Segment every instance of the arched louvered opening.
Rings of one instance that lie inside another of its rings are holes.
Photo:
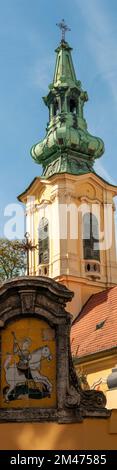
[[[46,265],[48,265],[49,261],[49,223],[47,218],[43,217],[41,218],[39,225],[39,265],[45,265],[45,270],[44,274],[46,275],[47,273],[47,269]]]
[[[55,100],[53,106],[53,116],[57,116],[58,115],[60,111],[59,108],[59,104],[57,100]]]
[[[72,114],[76,115],[77,113],[77,104],[75,100],[76,99],[71,98],[69,101],[69,109]]]
[[[99,227],[97,218],[94,214],[90,213],[86,213],[83,217],[83,245],[84,259],[100,261],[100,257],[99,240]]]

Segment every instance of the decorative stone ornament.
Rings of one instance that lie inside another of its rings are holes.
[[[26,422],[55,421],[59,423],[69,423],[82,421],[85,416],[92,416],[107,417],[110,413],[105,409],[106,399],[102,392],[82,390],[74,369],[70,349],[70,334],[71,316],[65,310],[66,303],[72,299],[73,293],[64,286],[47,277],[32,277],[27,276],[8,281],[0,287],[0,422]]]

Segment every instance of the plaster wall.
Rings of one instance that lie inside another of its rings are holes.
[[[99,449],[97,450],[106,449],[117,449],[117,410],[113,410],[110,418],[106,419],[100,419],[92,418],[85,419],[82,423],[65,425],[59,425],[55,423],[27,424],[0,424],[0,450],[45,450],[76,450],[83,449],[88,450]]]

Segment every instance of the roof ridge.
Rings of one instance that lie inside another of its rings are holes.
[[[101,291],[95,293],[91,295],[88,299],[84,304],[82,308],[75,319],[74,320],[72,324],[72,327],[80,318],[81,320],[81,318],[83,311],[87,305],[91,300],[92,299],[95,297],[93,296],[97,297],[98,295],[103,294],[110,291],[115,288],[117,287],[117,285],[115,286],[113,286],[105,289]],[[110,303],[110,300],[109,301]],[[87,312],[86,313],[87,315]]]
[[[88,354],[89,355],[93,354],[102,350],[104,351],[113,347],[117,346],[117,285],[108,288],[91,295],[87,301],[82,308],[81,311],[73,323],[71,332],[72,346],[72,354],[77,357],[81,358]],[[99,326],[101,321],[103,326],[97,329],[95,325],[99,324]]]
[[[92,294],[87,300],[80,311],[75,319],[73,320],[72,325],[73,326],[78,320],[81,315],[83,310],[89,301],[89,299],[90,301],[93,296],[94,295],[96,294]]]

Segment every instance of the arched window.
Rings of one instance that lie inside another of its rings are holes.
[[[75,100],[71,98],[69,102],[69,106],[70,110],[71,113],[76,115],[77,113],[77,105]]]
[[[39,264],[48,264],[49,262],[49,226],[48,219],[44,217],[41,218],[39,225]]]
[[[53,110],[53,115],[56,116],[59,114],[59,104],[57,100],[54,101]]]
[[[98,221],[95,215],[91,213],[86,213],[83,217],[83,245],[84,255],[84,259],[91,259],[95,260],[100,261],[99,241],[99,232]]]

